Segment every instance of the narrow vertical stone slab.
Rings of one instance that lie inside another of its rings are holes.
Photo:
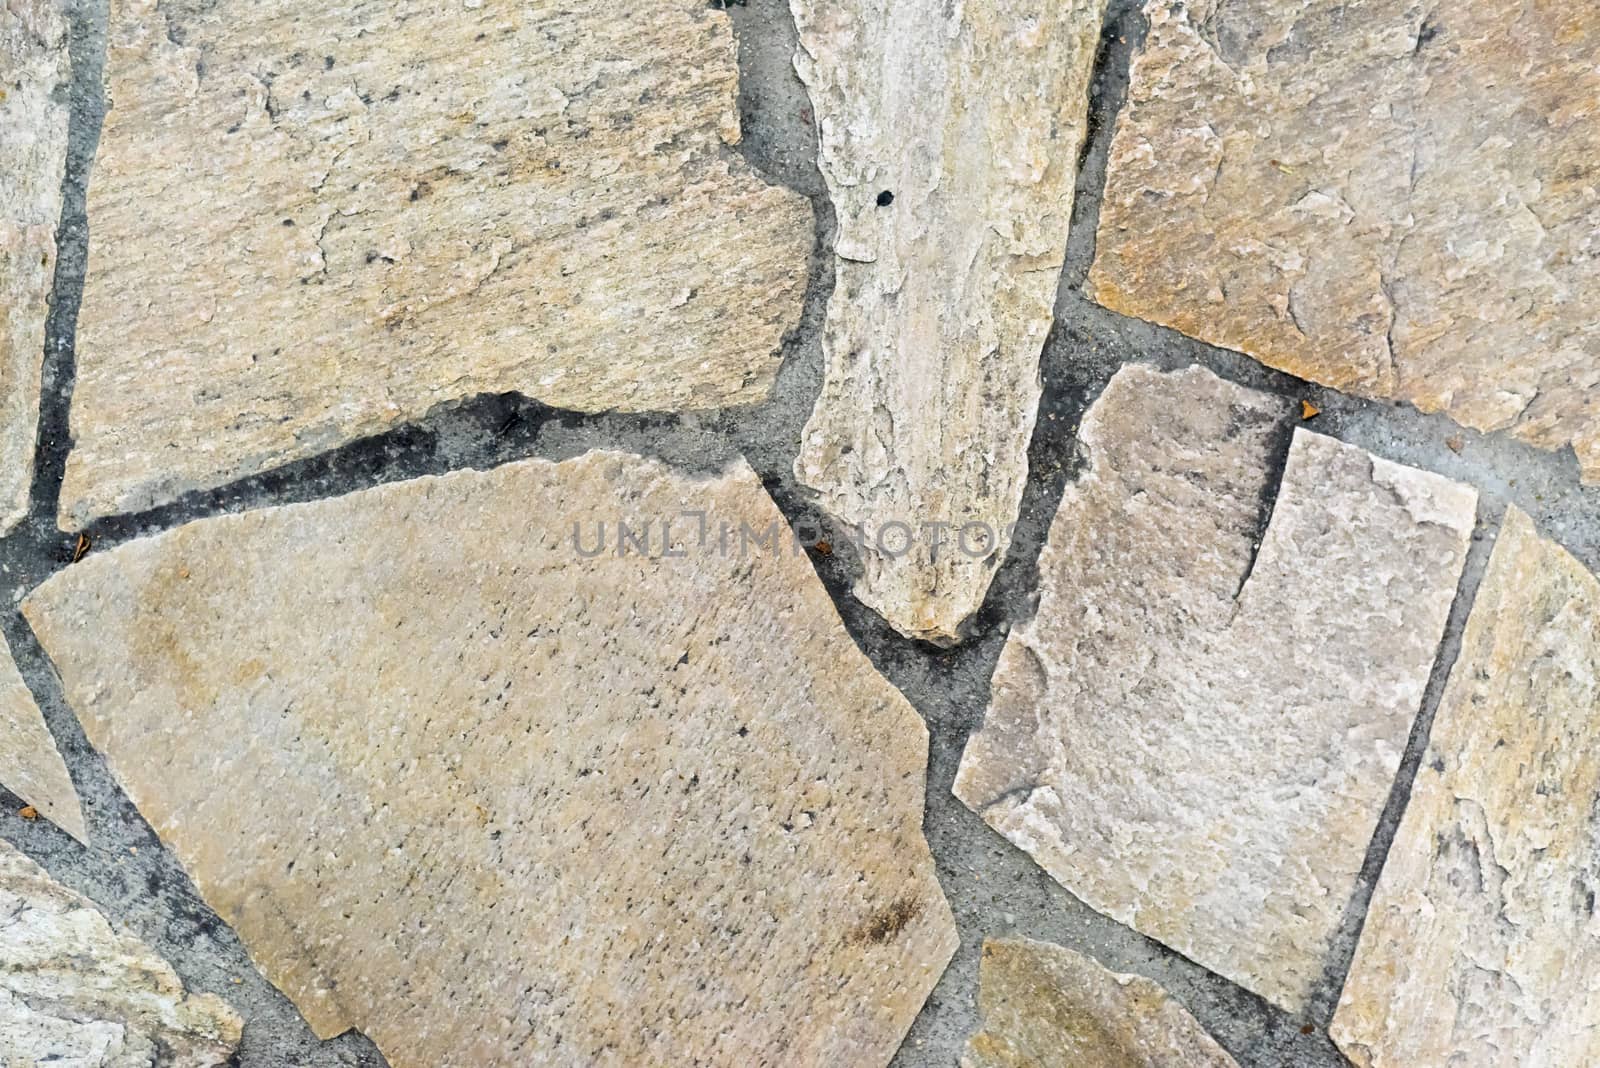
[[[729,147],[738,140],[736,50],[727,16],[701,0],[646,0],[622,15],[605,5],[418,0],[383,3],[229,0],[203,5],[117,0],[112,9],[107,75],[110,103],[89,188],[90,261],[78,331],[78,370],[61,516],[68,527],[114,512],[142,509],[377,433],[478,393],[519,392],[552,405],[586,411],[698,409],[757,402],[766,396],[779,364],[778,344],[799,316],[814,234],[808,202],[765,183]]]
[[[80,801],[64,762],[40,710],[14,662],[8,643],[0,635],[0,784],[85,845],[88,839]]]
[[[1558,1066],[1600,1064],[1600,932],[1595,903],[1600,890],[1600,762],[1600,582],[1561,547],[1540,537],[1528,517],[1513,507],[1507,515],[1477,597],[1399,830],[1388,855],[1330,1033],[1343,1051],[1361,1068],[1499,1065]]]
[[[698,480],[636,457],[596,452],[561,464],[537,460],[390,485],[335,499],[209,519],[93,555],[35,590],[24,609],[61,673],[67,695],[114,774],[269,978],[295,1001],[319,1036],[359,1027],[398,1068],[619,1064],[886,1064],[953,951],[957,938],[921,829],[928,734],[917,714],[853,644],[809,564],[785,537],[763,549],[741,533],[777,531],[784,520],[747,466]]]
[[[236,1014],[216,995],[188,995],[170,965],[134,936],[116,931],[90,901],[64,887],[7,842],[0,840],[0,995],[0,1063],[12,1068],[65,1065],[75,1068],[130,1068],[159,1065],[163,1068],[220,1068],[228,1063],[240,1039],[242,1023]]]
[[[1593,4],[1528,4],[1518,0],[1149,0],[1149,36],[1133,62],[1131,90],[1112,145],[1090,289],[1107,308],[1164,324],[1301,376],[1366,397],[1402,399],[1482,431],[1504,430],[1542,449],[1575,448],[1585,481],[1600,479],[1600,269],[1594,233],[1600,198],[1600,8]]]
[[[66,88],[69,76],[66,23],[56,0],[11,0],[0,6],[0,534],[14,526],[27,512],[34,461],[48,297],[53,280],[68,131]]]
[[[1238,1068],[1235,1062],[1184,1008],[1155,983],[1143,977],[1112,972],[1088,958],[1058,946],[1027,940],[986,941],[981,956],[979,1006],[984,1026],[971,1039],[960,1062],[961,1068]]]
[[[863,527],[867,549],[855,594],[903,634],[948,644],[980,604],[1009,542],[1026,475],[1026,454],[1040,398],[1039,355],[1049,328],[1072,209],[1076,164],[1087,130],[1088,89],[1105,0],[1067,0],[1035,7],[989,2],[943,5],[910,0],[790,0],[801,40],[795,63],[810,92],[820,134],[820,165],[838,216],[836,279],[824,333],[825,379],[794,466],[798,480],[820,491],[822,507],[846,523]],[[970,523],[967,552],[958,545],[958,527]]]
[[[1437,476],[1397,465],[1328,438],[1296,430],[1265,534],[1256,538],[1290,416],[1286,402],[1223,381],[1199,367],[1171,375],[1132,366],[1118,373],[1083,421],[1088,468],[1065,494],[1040,559],[1040,602],[1035,618],[1013,630],[999,662],[985,724],[969,741],[954,787],[957,795],[1082,900],[1291,1011],[1302,1009],[1349,898],[1422,698],[1464,561],[1475,512],[1475,491]]]

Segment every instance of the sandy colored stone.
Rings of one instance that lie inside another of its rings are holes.
[[[81,842],[88,843],[87,832],[78,796],[64,762],[40,710],[12,658],[8,642],[0,635],[0,784]]]
[[[1026,476],[1026,454],[1040,398],[1039,357],[1049,328],[1072,208],[1076,165],[1087,130],[1088,87],[1106,0],[1070,0],[1034,7],[985,2],[948,5],[874,0],[790,0],[801,41],[795,64],[810,92],[820,136],[820,166],[838,216],[836,279],[824,331],[825,379],[795,463],[797,479],[820,492],[822,507],[842,521],[863,528],[868,549],[854,594],[903,634],[948,644],[979,606],[1008,544]],[[969,551],[961,551],[956,530],[965,523],[984,524],[969,531]],[[907,548],[896,522],[908,525],[916,536]],[[923,524],[953,524],[942,533]]]
[[[1600,762],[1600,582],[1562,548],[1540,537],[1528,517],[1513,507],[1509,510],[1478,593],[1399,831],[1388,855],[1330,1033],[1343,1051],[1361,1068],[1563,1068],[1600,1063],[1600,929],[1595,903],[1600,884]]]
[[[1236,1068],[1236,1062],[1209,1036],[1191,1014],[1157,984],[1143,977],[1112,972],[1090,959],[1059,946],[1027,940],[985,941],[980,964],[979,1010],[983,1019],[983,1029],[969,1040],[960,1068]]]
[[[709,408],[761,401],[771,387],[783,333],[798,321],[813,240],[810,208],[802,196],[765,184],[729,146],[738,140],[735,46],[727,16],[700,0],[649,0],[624,12],[598,4],[408,1],[383,4],[238,0],[202,5],[117,0],[112,4],[107,113],[88,194],[90,261],[78,331],[78,370],[61,516],[69,527],[112,512],[142,509],[377,433],[472,395],[516,391],[555,406],[588,411]]]
[[[211,994],[189,995],[168,963],[137,938],[114,929],[91,902],[56,882],[40,866],[0,839],[0,996],[0,1063],[10,1068],[219,1068],[228,1063],[240,1039],[242,1022],[223,1000]]]
[[[1040,600],[1036,617],[1013,630],[999,660],[985,725],[970,739],[954,784],[956,794],[1084,902],[1291,1011],[1302,1009],[1348,901],[1421,701],[1462,568],[1475,514],[1474,490],[1297,428],[1263,535],[1259,529],[1294,412],[1289,402],[1227,383],[1199,367],[1170,375],[1131,366],[1119,372],[1086,415],[1081,433],[1089,464],[1065,495],[1040,558]]]
[[[717,478],[693,479],[637,457],[595,452],[560,464],[538,460],[385,486],[339,498],[209,519],[91,556],[48,581],[25,601],[25,612],[60,671],[68,698],[119,781],[268,977],[293,999],[319,1036],[359,1027],[398,1068],[489,1068],[535,1064],[885,1064],[958,941],[921,832],[927,735],[919,716],[853,644],[810,566],[786,537],[768,551],[736,534],[782,524],[781,515],[743,462]],[[636,533],[649,521],[649,557],[616,536],[619,520]],[[674,556],[662,556],[662,522],[670,520]],[[709,512],[702,536],[686,509]]]
[[[1600,204],[1600,9],[1595,4],[1476,0],[1149,0],[1150,36],[1134,60],[1128,105],[1117,124],[1089,287],[1099,302],[1117,311],[1153,320],[1312,380],[1369,398],[1399,398],[1482,431],[1506,430],[1539,448],[1574,446],[1586,481],[1600,479],[1600,244],[1595,235]]]
[[[56,257],[55,234],[61,216],[61,189],[66,159],[68,112],[65,93],[69,75],[66,22],[56,0],[9,0],[0,6],[0,534],[15,525],[27,513],[33,466],[46,321]]]

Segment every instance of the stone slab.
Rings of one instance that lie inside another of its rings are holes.
[[[1600,742],[1600,582],[1561,547],[1540,537],[1530,518],[1513,507],[1507,514],[1473,607],[1400,828],[1387,856],[1330,1034],[1360,1068],[1466,1068],[1511,1065],[1545,1068],[1600,1063],[1600,927],[1595,906],[1600,880],[1600,766],[1593,757]]]
[[[917,714],[853,644],[809,563],[785,538],[770,550],[723,531],[778,531],[784,520],[747,465],[701,480],[622,453],[592,453],[559,464],[538,460],[393,484],[328,500],[207,519],[97,553],[46,582],[23,608],[60,672],[67,696],[116,778],[265,972],[323,1037],[359,1027],[397,1068],[627,1064],[886,1064],[958,941],[921,829],[928,734]]]
[[[0,635],[0,784],[79,841],[87,844],[88,836],[79,798],[60,752],[39,708],[13,660],[8,642]]]
[[[1148,38],[1133,60],[1130,94],[1112,144],[1090,289],[1103,305],[1251,355],[1272,366],[1363,397],[1403,400],[1481,431],[1506,431],[1542,449],[1574,447],[1585,481],[1600,479],[1600,275],[1595,223],[1600,207],[1600,6],[1492,0],[1150,0]]]
[[[241,1036],[241,1019],[219,998],[212,994],[189,995],[169,964],[132,935],[115,930],[91,902],[63,886],[6,841],[0,840],[0,981],[0,1063],[12,1068],[220,1068],[228,1064]]]
[[[824,334],[825,381],[803,436],[794,471],[833,516],[862,529],[867,548],[855,594],[903,634],[946,644],[959,640],[961,624],[980,607],[1015,522],[1027,471],[1026,454],[1040,399],[1039,356],[1048,333],[1072,209],[1077,160],[1086,135],[1089,85],[1106,0],[1072,0],[1036,7],[989,2],[948,5],[872,0],[790,0],[800,37],[795,66],[809,89],[820,137],[819,163],[838,217],[835,278]],[[965,551],[956,539],[962,524],[972,524]]]
[[[1474,490],[1298,428],[1279,482],[1276,474],[1293,414],[1289,403],[1221,380],[1198,366],[1172,375],[1136,366],[1121,370],[1086,414],[1081,431],[1088,466],[1065,493],[1041,556],[1038,614],[1012,631],[998,663],[985,724],[969,741],[954,785],[957,796],[1085,902],[1292,1012],[1304,1008],[1349,899],[1422,699],[1464,562],[1475,514]],[[1259,529],[1275,487],[1269,522]]]
[[[738,141],[736,49],[727,15],[698,0],[649,0],[624,16],[598,5],[478,3],[231,0],[205,5],[119,0],[112,7],[107,80],[110,103],[88,192],[90,259],[78,332],[78,369],[61,514],[68,528],[111,513],[148,508],[383,431],[474,395],[518,392],[554,406],[586,411],[703,409],[758,402],[770,391],[783,334],[798,321],[814,234],[805,198],[764,183],[729,146]]]
[[[961,1068],[1237,1068],[1236,1062],[1219,1046],[1186,1009],[1149,978],[1112,972],[1090,959],[1059,946],[1021,939],[986,941],[981,955],[979,1007],[983,1022],[981,1030],[971,1038],[960,1062]]]
[[[55,236],[62,210],[61,189],[66,161],[68,118],[66,90],[69,74],[66,21],[56,0],[10,0],[0,7],[0,534],[26,516],[33,471],[48,298],[52,286],[56,254]]]

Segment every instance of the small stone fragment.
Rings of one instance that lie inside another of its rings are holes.
[[[985,941],[981,958],[979,1006],[984,1028],[969,1040],[960,1068],[1236,1068],[1236,1062],[1219,1046],[1186,1009],[1150,979],[1112,972],[1090,959],[1059,946],[1027,940]]]
[[[62,523],[73,530],[104,514],[140,510],[375,434],[477,394],[518,392],[551,405],[586,411],[700,409],[759,402],[771,388],[783,334],[798,321],[814,237],[808,201],[763,181],[729,147],[738,140],[736,50],[727,16],[699,0],[647,0],[623,16],[603,4],[394,2],[231,0],[200,5],[121,0],[112,9],[107,67],[110,102],[88,193],[90,262],[78,328],[78,371],[71,418],[75,440],[62,491]]]
[[[1289,403],[1226,382],[1198,367],[1170,375],[1132,366],[1118,373],[1083,421],[1089,467],[1066,492],[1039,560],[1040,602],[1035,618],[1013,630],[999,662],[985,724],[969,741],[955,784],[955,794],[1083,901],[1293,1012],[1302,1009],[1346,907],[1422,698],[1464,561],[1475,513],[1474,490],[1297,428],[1264,535],[1257,536],[1277,457],[1296,420]]]
[[[884,5],[871,0],[790,0],[801,40],[795,63],[810,92],[820,129],[820,165],[838,216],[836,279],[824,332],[825,380],[794,465],[797,479],[820,492],[824,509],[861,532],[863,569],[854,594],[903,634],[948,645],[979,606],[1009,543],[1026,476],[1026,456],[1040,397],[1039,357],[1050,326],[1072,209],[1077,160],[1087,132],[1088,88],[1106,0],[1067,0],[1035,7],[994,3]]]
[[[0,533],[7,531],[26,515],[32,478],[47,312],[56,259],[55,235],[62,211],[61,192],[67,152],[68,112],[64,94],[69,75],[66,22],[56,0],[9,0],[0,6]]]
[[[228,1063],[240,1039],[242,1022],[223,1000],[211,994],[189,995],[168,963],[137,938],[115,930],[91,902],[63,886],[6,841],[0,840],[0,973],[0,1063],[12,1068],[67,1066],[74,1068],[220,1068]]]
[[[810,564],[748,466],[700,480],[635,457],[595,452],[560,464],[539,460],[394,484],[337,498],[203,520],[94,554],[36,589],[23,609],[59,669],[67,696],[116,777],[262,968],[324,1037],[359,1027],[398,1068],[480,1068],[598,1064],[886,1064],[957,944],[921,828],[928,736],[919,716],[852,643]]]
[[[1600,5],[1509,0],[1148,0],[1149,35],[1133,62],[1128,101],[1113,141],[1089,290],[1102,305],[1244,352],[1273,367],[1364,397],[1401,400],[1482,431],[1504,431],[1543,449],[1574,447],[1585,481],[1600,479],[1600,271],[1595,232],[1600,193]]]
[[[0,635],[0,785],[22,799],[28,805],[20,814],[27,819],[41,814],[82,843],[87,844],[88,838],[79,798],[58,748],[39,708],[13,660],[8,642]]]
[[[1309,401],[1301,400],[1301,416],[1302,420],[1307,421],[1311,420],[1321,413],[1321,409]]]
[[[1600,582],[1561,547],[1540,537],[1528,516],[1510,508],[1479,590],[1400,828],[1390,849],[1330,1033],[1343,1052],[1362,1068],[1429,1068],[1433,1066],[1571,1066],[1600,1064],[1600,935],[1595,906],[1600,887],[1600,762]]]

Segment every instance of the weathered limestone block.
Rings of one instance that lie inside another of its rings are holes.
[[[1594,904],[1600,888],[1600,765],[1600,583],[1562,548],[1540,537],[1526,514],[1509,510],[1472,611],[1402,823],[1386,861],[1330,1033],[1346,1055],[1363,1068],[1489,1068],[1504,1065],[1552,1068],[1600,1063],[1600,929]]]
[[[62,514],[69,527],[111,512],[141,509],[373,434],[470,395],[516,391],[556,406],[590,411],[706,408],[755,402],[767,395],[779,361],[775,349],[799,315],[814,233],[807,201],[766,184],[726,146],[738,141],[735,47],[727,17],[700,0],[651,0],[626,15],[594,4],[404,1],[384,4],[230,0],[202,6],[120,0],[113,5],[108,75],[110,101],[89,193],[91,256],[78,336],[79,361]]]
[[[1040,601],[1036,617],[1013,630],[997,667],[986,722],[969,741],[955,784],[955,793],[1084,902],[1294,1012],[1303,1006],[1347,903],[1421,701],[1464,561],[1475,512],[1474,490],[1314,434],[1296,430],[1268,524],[1256,550],[1260,520],[1290,417],[1286,402],[1223,381],[1199,367],[1171,375],[1133,366],[1118,373],[1083,421],[1088,468],[1066,492],[1040,559]]]
[[[25,612],[60,670],[67,695],[119,781],[269,977],[295,1001],[319,1036],[360,1027],[398,1068],[486,1068],[535,1064],[885,1064],[957,945],[921,828],[927,737],[922,721],[851,642],[808,562],[786,541],[770,552],[723,533],[783,522],[747,466],[701,481],[629,455],[595,453],[561,463],[534,461],[395,484],[335,499],[208,519],[98,554],[52,578],[25,601]],[[615,535],[618,520],[645,534],[650,555]],[[703,534],[685,509],[709,512]]]
[[[1600,479],[1600,301],[1600,65],[1600,8],[1593,4],[1530,4],[1511,0],[1150,0],[1148,40],[1134,61],[1129,101],[1114,138],[1090,287],[1098,301],[1114,310],[1156,321],[1338,389],[1376,398],[1399,398],[1481,430],[1505,430],[1543,449],[1574,446],[1586,481]]]
[[[68,116],[65,89],[69,76],[66,23],[56,0],[12,0],[0,5],[0,534],[26,515],[32,476],[48,300],[56,257],[55,234],[61,215],[61,189],[66,159]]]
[[[1038,360],[1048,330],[1072,211],[1076,164],[1087,130],[1088,89],[1105,0],[1068,0],[1032,8],[989,1],[953,5],[877,0],[790,0],[801,40],[795,64],[811,95],[820,133],[820,165],[838,216],[836,279],[824,333],[825,379],[795,463],[796,478],[819,491],[824,509],[861,529],[868,548],[855,594],[903,634],[948,644],[980,604],[1008,544],[1026,476],[1026,455],[1040,396]],[[962,524],[971,524],[965,551],[957,541]],[[894,523],[913,528],[909,540]]]
[[[1180,1004],[1149,978],[1112,972],[1088,958],[1058,946],[1027,940],[985,941],[980,964],[979,1008],[984,1028],[970,1039],[960,1068],[1236,1068],[1236,1063]]]
[[[0,995],[0,1063],[12,1068],[29,1068],[64,1065],[74,1068],[219,1068],[227,1063],[240,1039],[242,1023],[236,1014],[215,994],[188,995],[170,965],[137,938],[115,930],[91,902],[58,883],[10,844],[0,840]]]
[[[79,799],[64,762],[40,710],[12,658],[9,643],[0,635],[0,785],[32,806],[42,815],[80,841],[87,843],[88,837]]]

